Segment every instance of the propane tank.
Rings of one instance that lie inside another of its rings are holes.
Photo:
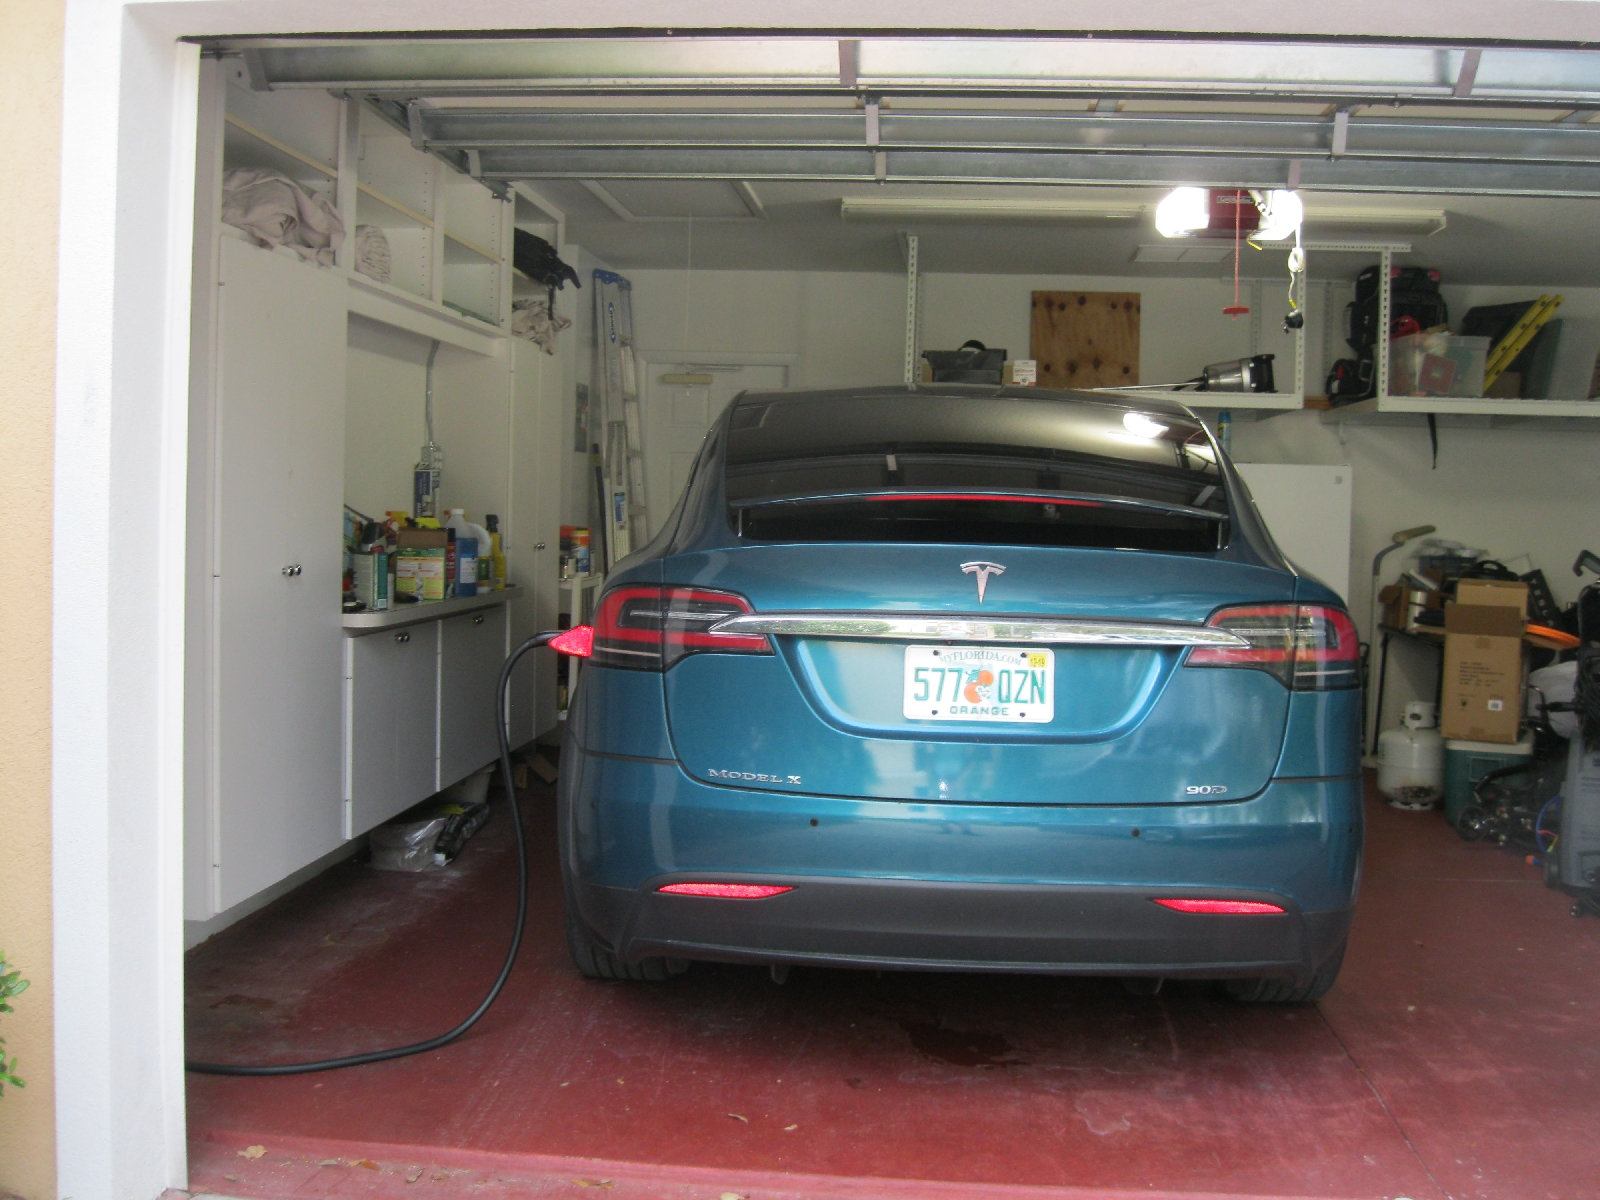
[[[1407,704],[1401,726],[1381,733],[1378,749],[1378,788],[1392,807],[1409,810],[1425,810],[1434,807],[1442,796],[1444,769],[1444,742],[1437,729],[1437,709],[1432,703],[1416,701]]]

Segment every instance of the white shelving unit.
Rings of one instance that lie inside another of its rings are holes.
[[[1380,294],[1375,369],[1377,376],[1377,394],[1373,398],[1324,411],[1322,420],[1328,424],[1391,425],[1411,425],[1425,422],[1429,416],[1449,419],[1452,425],[1508,426],[1535,424],[1548,428],[1551,422],[1560,422],[1563,427],[1600,431],[1600,401],[1571,400],[1508,399],[1481,397],[1434,397],[1396,396],[1389,394],[1391,299],[1389,284],[1393,255],[1410,251],[1410,243],[1375,243],[1347,247],[1353,249],[1370,249],[1380,252],[1380,279],[1384,282]]]
[[[346,239],[337,256],[337,267],[350,285],[350,311],[482,354],[495,354],[494,340],[507,337],[511,299],[512,204],[498,198],[478,180],[457,174],[357,100],[294,92],[264,96],[241,86],[229,86],[223,135],[225,167],[263,167],[276,170],[334,201],[346,226]],[[390,249],[391,276],[385,283],[354,270],[354,238],[360,224],[382,228]]]

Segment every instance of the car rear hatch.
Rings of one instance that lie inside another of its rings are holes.
[[[1265,788],[1283,745],[1296,637],[1328,634],[1292,605],[1295,577],[1277,558],[1232,546],[1239,528],[1213,442],[1186,410],[1018,390],[982,394],[922,392],[744,397],[730,411],[711,516],[690,546],[661,560],[663,593],[614,598],[603,612],[596,649],[616,645],[620,663],[665,624],[664,691],[673,746],[687,773],[709,783],[772,791],[917,801],[1007,804],[1165,804],[1245,798]],[[1338,653],[1354,654],[1353,630]]]

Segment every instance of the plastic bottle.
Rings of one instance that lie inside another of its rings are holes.
[[[454,540],[456,551],[455,596],[460,597],[474,596],[478,594],[478,577],[479,543],[477,537],[457,535]]]
[[[466,519],[466,509],[454,508],[446,510],[445,527],[455,531],[456,538],[471,537],[477,539],[480,557],[486,566],[490,563],[488,556],[491,545],[491,537],[489,531]],[[488,574],[480,567],[476,579],[487,591],[488,581]]]
[[[490,539],[491,583],[493,590],[503,589],[506,585],[507,566],[499,530],[499,517],[494,514],[486,514],[485,523]]]
[[[1232,420],[1231,411],[1225,410],[1218,413],[1217,424],[1217,441],[1224,454],[1231,455],[1231,430]]]

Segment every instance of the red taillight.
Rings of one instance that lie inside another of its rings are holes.
[[[589,658],[593,652],[595,631],[592,626],[580,625],[563,632],[548,643],[549,647],[562,654],[574,657]]]
[[[1283,907],[1269,903],[1252,901],[1193,898],[1164,898],[1152,900],[1157,904],[1180,912],[1210,914],[1281,914],[1286,911]]]
[[[745,899],[756,899],[765,898],[795,890],[789,886],[702,882],[668,884],[658,889],[662,893],[720,898]]]
[[[766,635],[713,633],[711,628],[723,620],[753,611],[746,600],[736,594],[699,588],[624,585],[609,592],[602,598],[595,620],[592,662],[596,665],[645,670],[664,670],[691,653],[704,652],[767,654],[774,652]]]
[[[1231,667],[1264,670],[1296,690],[1327,690],[1359,686],[1359,638],[1350,617],[1341,609],[1318,605],[1267,604],[1226,607],[1214,613],[1207,624],[1242,637],[1249,645],[1239,647],[1198,647],[1190,651],[1186,665],[1198,667]]]

